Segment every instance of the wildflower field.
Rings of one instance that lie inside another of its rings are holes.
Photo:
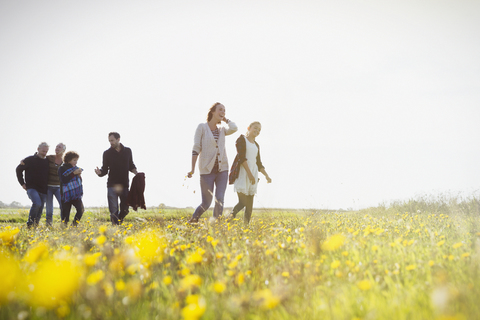
[[[257,210],[248,228],[244,227],[241,213],[235,221],[210,221],[211,212],[195,226],[187,224],[191,211],[151,209],[129,215],[122,226],[110,226],[106,209],[87,210],[78,227],[62,229],[56,214],[55,226],[47,230],[43,220],[36,230],[28,230],[25,226],[28,210],[0,210],[0,319],[325,319],[480,319],[480,225],[479,202],[474,198],[465,200],[417,200],[353,212],[303,210],[291,211]]]

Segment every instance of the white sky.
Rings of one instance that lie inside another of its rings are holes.
[[[15,169],[20,159],[33,154],[41,141],[48,141],[52,154],[56,143],[62,142],[80,154],[79,166],[83,168],[84,202],[85,206],[106,206],[106,178],[97,178],[93,169],[101,164],[103,151],[109,147],[107,132],[119,131],[123,145],[131,147],[138,170],[146,174],[146,206],[165,205],[195,208],[200,202],[199,176],[183,181],[190,168],[194,132],[198,123],[203,122],[209,107],[218,100],[226,106],[227,116],[241,128],[226,140],[230,165],[235,155],[234,141],[254,119],[262,122],[262,133],[257,139],[261,147],[263,163],[274,182],[268,186],[262,178],[255,202],[255,207],[322,208],[360,208],[425,193],[461,192],[478,194],[480,183],[480,125],[480,1],[249,1],[0,1],[0,134],[3,155],[0,159],[0,201],[31,203],[16,179]],[[231,186],[227,188],[225,206],[235,206],[237,198]]]

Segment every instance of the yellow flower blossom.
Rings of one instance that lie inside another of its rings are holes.
[[[21,271],[18,263],[15,258],[11,257],[7,255],[0,254],[0,274],[2,275],[0,295],[0,305],[7,303],[13,292],[13,295],[20,286],[23,279],[23,275]]]
[[[28,299],[32,305],[44,307],[49,309],[58,306],[63,303],[70,301],[71,297],[78,289],[80,285],[80,277],[82,273],[81,268],[77,265],[73,259],[47,259],[40,262],[37,268],[28,278],[27,282],[30,289]]]
[[[464,244],[461,242],[457,243],[452,246],[455,250],[456,249],[462,246]]]
[[[186,260],[188,264],[198,264],[202,262],[203,261],[203,257],[202,254],[197,251],[194,252],[188,256]]]
[[[115,284],[115,290],[117,291],[121,291],[125,290],[125,288],[126,286],[124,281],[120,279],[121,280],[116,281]]]
[[[193,274],[192,275],[188,275],[183,278],[180,282],[180,290],[182,291],[190,289],[194,287],[200,286],[202,284],[202,280],[200,276]]]
[[[341,263],[339,262],[341,261],[336,260],[332,262],[330,266],[331,266],[332,269],[335,269],[339,267]]]
[[[370,281],[368,280],[363,280],[359,282],[358,281],[357,286],[360,290],[365,291],[370,290],[372,287],[372,285]]]
[[[195,320],[200,319],[205,312],[206,310],[206,303],[204,298],[203,297],[193,296],[195,297],[190,296],[186,298],[187,304],[181,311],[182,317],[186,320]]]
[[[100,246],[101,246],[105,243],[107,239],[105,235],[101,235],[95,239],[95,243]]]
[[[213,284],[213,290],[218,293],[221,293],[225,291],[226,287],[226,285],[222,282],[218,282],[218,281]]]
[[[11,246],[14,242],[16,238],[18,233],[19,233],[19,229],[18,228],[14,228],[16,229],[0,232],[0,244],[4,245],[5,246]]]
[[[87,284],[92,286],[96,284],[100,281],[104,279],[105,275],[103,271],[101,270],[97,270],[93,272],[87,277]]]
[[[46,258],[48,255],[48,248],[47,244],[42,242],[28,250],[25,256],[24,260],[29,263],[31,264],[36,262],[41,259]]]
[[[322,245],[322,249],[326,250],[327,251],[332,251],[336,250],[341,247],[344,243],[345,239],[345,236],[341,234],[337,234],[328,238]]]

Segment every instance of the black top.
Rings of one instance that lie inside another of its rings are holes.
[[[67,176],[63,176],[64,172],[72,168],[73,166],[69,163],[63,163],[61,167],[59,167],[58,172],[58,176],[60,180],[62,186],[66,184],[71,180],[73,179],[75,175],[73,172]]]
[[[100,177],[104,176],[108,173],[107,187],[112,187],[119,184],[128,189],[129,183],[129,171],[136,169],[136,167],[133,162],[133,158],[131,149],[120,144],[120,151],[117,151],[112,147],[107,150],[103,153],[103,165],[102,165]]]
[[[240,136],[236,141],[236,145],[238,161],[238,165],[242,164],[243,162],[247,160],[246,157],[246,139],[247,139],[244,135],[240,135]],[[260,153],[260,149],[258,144],[255,140],[255,143],[258,149],[258,151],[256,159],[256,163],[259,171],[264,168],[264,167],[261,161]]]
[[[21,164],[17,166],[16,171],[17,178],[20,185],[26,184],[26,189],[34,189],[41,193],[46,194],[48,188],[49,162],[46,158],[42,159],[36,154],[28,157],[23,160],[23,165]],[[25,179],[24,181],[23,173],[25,170]]]

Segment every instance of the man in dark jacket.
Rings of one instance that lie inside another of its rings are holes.
[[[38,146],[37,153],[24,159],[22,164],[18,165],[16,169],[17,178],[19,183],[27,192],[28,196],[32,202],[32,205],[29,214],[29,218],[27,222],[28,227],[36,226],[39,224],[46,199],[49,170],[49,163],[46,157],[49,147],[47,143],[43,142]],[[23,176],[25,170],[25,181]]]
[[[128,200],[127,202],[129,183],[129,171],[137,175],[137,169],[133,162],[133,158],[131,149],[124,146],[120,142],[120,135],[116,132],[110,132],[108,137],[111,147],[103,153],[103,164],[101,170],[97,167],[94,172],[100,177],[104,176],[108,174],[107,186],[108,192],[108,202],[111,221],[113,225],[121,224],[128,213]],[[118,205],[118,198],[120,198],[120,211]]]

